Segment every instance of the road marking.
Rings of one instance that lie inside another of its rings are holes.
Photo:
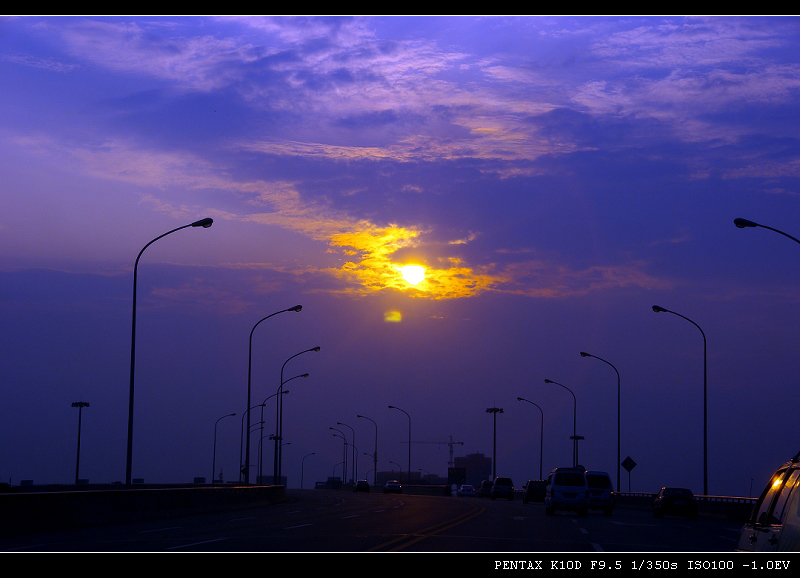
[[[591,544],[595,551],[599,552],[603,552],[604,551],[600,545],[596,543],[593,543]]]
[[[285,527],[284,530],[287,530],[299,528],[313,525],[309,523],[307,524],[302,524],[294,526]]]
[[[228,538],[219,538],[217,539],[209,540],[187,544],[165,548],[168,550],[172,550],[191,547],[203,544],[211,543],[225,540]]]
[[[485,511],[484,506],[474,506],[472,511],[452,519],[413,533],[404,534],[377,546],[376,546],[365,551],[375,551],[381,549],[387,548],[391,545],[403,541],[404,542],[393,547],[390,551],[396,551],[404,549],[417,542],[461,524],[479,515]]]
[[[359,514],[355,514],[353,515],[345,516],[341,519],[347,519],[352,518],[359,517]]]

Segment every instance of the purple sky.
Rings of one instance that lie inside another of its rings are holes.
[[[71,483],[74,479],[79,399],[91,403],[83,412],[81,477],[100,483],[125,479],[133,263],[142,246],[160,234],[206,216],[215,219],[211,229],[184,229],[149,246],[139,265],[133,476],[149,482],[184,482],[211,476],[214,424],[223,414],[238,413],[218,423],[217,466],[226,481],[238,479],[241,417],[246,405],[249,332],[260,318],[300,303],[303,312],[276,315],[254,331],[253,405],[276,393],[284,360],[315,345],[322,349],[289,361],[284,378],[310,373],[286,386],[283,471],[292,487],[306,486],[340,472],[343,443],[328,428],[354,429],[359,477],[371,477],[375,427],[358,413],[377,422],[379,469],[407,468],[408,419],[393,404],[411,415],[413,472],[446,474],[451,435],[458,455],[492,452],[492,406],[505,409],[497,418],[497,470],[518,484],[538,476],[540,412],[518,396],[538,403],[544,414],[544,471],[571,463],[572,396],[546,378],[569,387],[576,395],[580,462],[616,474],[616,376],[609,365],[578,355],[583,350],[611,362],[621,374],[621,454],[638,462],[629,479],[635,492],[678,484],[702,493],[703,344],[701,332],[678,316],[651,311],[656,304],[692,319],[708,339],[709,493],[745,495],[759,490],[773,469],[800,449],[796,411],[800,370],[800,245],[769,230],[734,228],[733,219],[741,216],[799,237],[800,18],[567,17],[384,17],[378,18],[16,17],[0,19],[0,376],[0,482]],[[424,265],[426,279],[415,285],[402,279],[400,265]],[[275,429],[274,397],[265,416],[267,432]],[[272,447],[263,454],[271,474]]]

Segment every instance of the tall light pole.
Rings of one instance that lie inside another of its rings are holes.
[[[144,246],[138,254],[134,264],[133,281],[132,316],[131,347],[130,376],[128,418],[127,447],[126,470],[126,485],[131,486],[133,442],[133,421],[135,369],[136,320],[137,285],[138,267],[139,261],[144,251],[152,244],[156,241],[170,234],[185,228],[192,227],[196,227],[209,228],[213,223],[213,219],[209,218],[205,218],[194,222],[171,230],[153,239]]]
[[[76,407],[79,409],[78,428],[77,450],[76,465],[75,481],[75,485],[78,485],[79,481],[80,448],[81,444],[81,433],[82,411],[83,407],[89,407],[90,404],[87,402],[79,401],[71,403],[71,407]]]
[[[343,441],[343,468],[342,483],[345,484],[347,483],[346,479],[347,469],[347,447],[348,443],[345,435],[342,431],[335,428],[329,427],[329,429],[339,433],[334,433],[332,437],[340,437]]]
[[[263,430],[265,422],[263,412],[267,401],[273,397],[284,394],[288,394],[290,390],[280,390],[277,392],[267,397],[262,404],[261,414],[262,426],[261,437],[259,441],[259,446],[258,450],[259,454],[258,464],[259,478],[263,478],[263,438],[264,440]],[[304,373],[285,380],[282,384],[283,385],[297,378],[307,378],[310,373]],[[268,439],[274,439],[272,436]],[[259,483],[263,483],[261,480]]]
[[[315,455],[315,451],[311,453],[307,454],[302,458],[301,463],[301,482],[300,487],[301,491],[303,489],[304,469],[304,465],[305,459],[309,457],[310,456]]]
[[[739,228],[755,227],[759,227],[774,231],[791,239],[800,244],[800,240],[784,232],[774,228],[751,221],[746,219],[740,218],[735,218],[734,221],[735,226]]]
[[[245,464],[245,459],[243,454],[243,450],[245,442],[244,440],[245,424],[245,420],[247,417],[248,431],[249,433],[250,427],[249,412],[253,409],[257,407],[262,407],[263,410],[263,404],[252,406],[246,410],[242,416],[241,424],[240,445],[240,460],[239,464],[240,472],[239,481],[241,482],[243,478],[245,469],[244,462]]]
[[[390,405],[389,404],[388,408],[393,409],[400,411],[405,414],[408,419],[408,462],[407,483],[410,487],[411,467],[411,419],[409,414],[405,411],[400,408]]]
[[[558,385],[567,390],[573,396],[573,435],[570,437],[573,441],[573,467],[577,466],[579,462],[578,457],[578,441],[584,437],[580,436],[577,436],[576,429],[577,403],[574,392],[566,386],[560,383],[545,378],[545,383],[550,383]]]
[[[584,352],[580,352],[581,357],[592,357],[605,363],[614,369],[617,376],[617,461],[617,486],[616,486],[618,493],[620,490],[620,467],[621,463],[620,442],[621,419],[620,402],[620,376],[619,372],[615,366],[606,360],[597,356]]]
[[[492,460],[493,476],[492,474],[493,479],[496,478],[496,418],[498,413],[503,413],[503,409],[498,407],[486,408],[486,412],[493,414],[493,456]]]
[[[352,453],[353,459],[352,472],[352,480],[354,484],[357,480],[357,465],[355,441],[355,433],[353,428],[347,424],[340,422],[335,422],[339,425],[347,427],[351,430],[352,438]]]
[[[273,483],[277,485],[280,483],[281,476],[282,454],[280,442],[282,438],[282,418],[283,396],[279,395],[277,399],[277,408],[276,431],[274,453],[274,462]],[[312,352],[319,352],[321,347],[317,346],[297,353],[288,358],[282,365],[280,375],[280,385],[278,392],[283,391],[284,380],[283,375],[286,364],[292,359],[305,353]]]
[[[668,312],[680,317],[694,325],[701,333],[703,340],[703,479],[704,495],[708,495],[708,466],[707,423],[707,342],[705,333],[699,325],[692,320],[685,316],[657,305],[652,306],[653,312]]]
[[[302,305],[297,305],[286,309],[275,312],[260,319],[252,328],[249,337],[248,373],[247,390],[247,402],[246,407],[249,408],[251,401],[251,385],[252,363],[253,335],[256,328],[260,323],[271,317],[280,313],[291,311],[298,312],[302,310]],[[249,485],[250,461],[250,436],[248,435],[246,443],[245,456],[245,483]],[[248,411],[247,418],[248,431],[249,431],[250,421],[250,416]]]
[[[373,472],[374,477],[373,480],[373,485],[377,485],[377,463],[378,459],[377,444],[378,432],[377,423],[372,419],[362,415],[357,415],[357,418],[361,418],[366,419],[370,421],[374,424],[375,428],[375,438],[373,458],[374,469]]]
[[[521,397],[517,397],[517,401],[524,401],[529,403],[535,406],[539,409],[541,415],[540,428],[540,440],[539,463],[539,480],[543,479],[542,463],[543,449],[543,411],[541,407],[537,404],[527,399]]]
[[[212,475],[211,480],[212,486],[214,483],[215,468],[216,458],[216,450],[217,428],[217,424],[223,419],[227,417],[232,417],[236,415],[236,413],[232,413],[223,416],[219,418],[215,421],[214,431],[212,459]]]

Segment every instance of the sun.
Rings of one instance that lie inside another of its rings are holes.
[[[401,274],[404,280],[410,284],[415,285],[424,280],[425,276],[425,268],[420,265],[406,265],[400,267]]]

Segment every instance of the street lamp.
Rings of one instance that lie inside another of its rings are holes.
[[[617,487],[617,491],[620,491],[620,466],[621,462],[620,445],[620,425],[621,421],[620,414],[621,416],[620,407],[620,376],[619,372],[615,366],[606,360],[594,355],[584,352],[580,352],[581,357],[591,357],[600,360],[613,368],[617,375]]]
[[[339,425],[347,427],[351,430],[352,436],[352,454],[353,458],[352,473],[352,481],[355,483],[357,480],[357,466],[355,442],[355,436],[354,429],[350,426],[342,422],[335,422]]]
[[[739,228],[755,227],[759,227],[774,231],[791,239],[800,244],[800,240],[784,232],[774,228],[751,221],[746,219],[740,218],[735,218],[734,221],[735,226]]]
[[[537,404],[527,399],[521,397],[517,397],[517,401],[524,401],[529,403],[535,406],[539,409],[541,415],[540,430],[540,435],[539,470],[539,480],[543,479],[542,474],[542,467],[543,445],[543,411],[541,407]]]
[[[374,478],[373,485],[377,485],[377,463],[378,459],[377,455],[377,423],[372,419],[362,415],[357,415],[357,418],[361,418],[366,419],[370,421],[374,424],[375,428],[375,438],[373,458],[374,470],[373,469],[374,474]]]
[[[78,402],[73,402],[70,407],[77,407],[79,410],[78,429],[77,452],[76,463],[75,484],[78,485],[79,481],[79,470],[80,456],[81,434],[82,410],[85,407],[89,407],[90,404],[87,402],[80,401]]]
[[[249,433],[250,427],[249,412],[253,409],[257,407],[262,407],[263,410],[263,404],[258,404],[260,405],[255,405],[247,409],[242,416],[241,424],[240,445],[240,460],[239,464],[240,474],[239,479],[240,483],[244,474],[245,468],[244,464],[245,460],[243,453],[244,444],[245,420],[247,417],[248,431]],[[249,465],[249,459],[248,462]]]
[[[342,431],[335,428],[329,427],[329,429],[338,432],[333,434],[332,433],[333,437],[340,437],[343,441],[343,468],[342,483],[346,485],[347,463],[347,447],[348,443],[345,435]]]
[[[264,400],[261,411],[262,427],[261,437],[259,441],[258,456],[259,454],[258,465],[258,474],[259,478],[263,478],[263,439],[265,436],[263,435],[264,413],[264,408],[268,400],[280,394],[288,394],[290,390],[283,390],[269,396]],[[297,375],[284,381],[282,385],[284,385],[294,379],[302,377],[307,378],[310,373],[305,373],[303,374]]]
[[[558,385],[567,390],[573,396],[573,436],[570,437],[573,441],[573,467],[578,466],[578,441],[584,438],[581,436],[577,436],[576,431],[577,400],[574,393],[569,388],[562,384],[545,378],[545,383],[550,383]]]
[[[132,316],[131,347],[130,375],[127,444],[126,473],[126,485],[131,486],[133,439],[134,378],[135,372],[135,350],[137,285],[138,267],[139,261],[145,249],[158,240],[170,234],[185,228],[192,227],[210,228],[214,220],[210,218],[205,218],[194,222],[171,230],[153,239],[144,246],[138,254],[134,264],[133,281]]]
[[[311,453],[307,454],[302,458],[301,463],[301,482],[300,487],[301,491],[303,489],[304,469],[304,463],[306,458],[310,456],[315,455],[315,451]]]
[[[411,474],[411,419],[409,414],[405,411],[397,407],[390,405],[389,404],[388,408],[393,409],[400,411],[405,414],[408,419],[408,465],[407,482],[409,486],[411,482],[410,478]]]
[[[277,406],[276,425],[276,434],[274,442],[274,462],[273,483],[277,485],[281,478],[282,455],[280,441],[282,438],[282,418],[283,396],[278,396],[276,406]],[[319,352],[321,347],[317,346],[297,353],[288,358],[282,365],[280,375],[280,386],[278,392],[282,391],[285,382],[283,378],[284,369],[288,361],[302,354],[310,352]]]
[[[496,476],[496,417],[498,413],[503,413],[503,408],[493,407],[491,408],[487,408],[485,412],[493,414],[493,456],[492,460],[493,476],[493,480]]]
[[[247,393],[247,403],[246,407],[250,408],[251,398],[251,387],[253,336],[254,331],[259,324],[269,318],[280,313],[291,311],[298,312],[302,310],[302,305],[297,305],[287,309],[281,310],[266,316],[261,319],[255,324],[251,330],[249,338],[248,372]],[[250,457],[250,439],[248,435],[246,446],[245,473],[245,483],[249,485]],[[247,419],[248,431],[250,423],[250,417],[248,412]]]
[[[217,425],[219,421],[227,417],[232,417],[236,415],[236,413],[232,413],[223,416],[219,418],[215,422],[214,431],[212,459],[212,475],[211,480],[212,486],[214,483],[214,477],[216,458],[216,449],[217,429]]]
[[[692,320],[685,316],[657,305],[652,306],[653,312],[666,312],[671,313],[686,320],[696,327],[701,333],[703,340],[703,475],[704,495],[708,495],[708,470],[707,465],[708,461],[707,440],[707,343],[706,336],[701,327]]]

